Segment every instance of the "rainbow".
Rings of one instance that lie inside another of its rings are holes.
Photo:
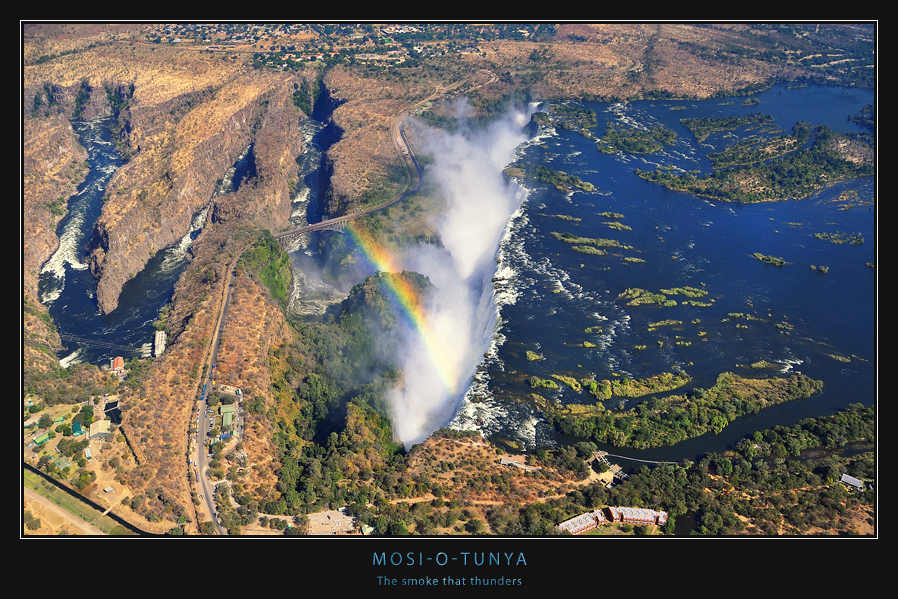
[[[459,393],[460,372],[455,360],[450,358],[447,354],[449,340],[435,332],[428,320],[426,311],[414,289],[402,278],[389,276],[381,279],[397,301],[412,327],[419,335],[428,358],[438,374],[449,396],[453,396]],[[392,255],[388,252],[366,231],[349,222],[344,231],[349,234],[363,255],[377,271],[388,273],[398,273],[402,271],[401,266]]]

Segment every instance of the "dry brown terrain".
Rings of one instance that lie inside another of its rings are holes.
[[[23,25],[23,59],[27,62],[33,61],[44,55],[56,55],[85,49],[92,44],[101,44],[119,40],[127,40],[139,35],[147,26],[139,24],[83,24],[33,23]]]
[[[504,456],[490,443],[477,436],[454,439],[446,437],[429,438],[408,456],[409,472],[415,474],[427,473],[432,480],[440,484],[446,497],[472,501],[476,504],[487,505],[518,502],[523,503],[559,496],[581,485],[591,483],[597,477],[591,477],[580,481],[566,477],[551,468],[542,468],[532,473],[517,467],[500,464],[500,458]],[[511,480],[506,490],[499,490],[502,484],[492,479],[496,475],[505,475]],[[513,458],[527,465],[528,456],[520,455]]]
[[[134,159],[114,176],[92,246],[92,268],[100,277],[98,296],[101,311],[114,309],[122,284],[143,267],[150,256],[185,233],[191,215],[208,200],[215,183],[247,146],[266,114],[272,95],[282,98],[272,105],[281,111],[290,86],[311,76],[250,68],[252,46],[231,53],[200,52],[201,48],[151,44],[131,39],[140,26],[43,25],[27,28],[24,38],[27,57],[61,54],[51,61],[27,64],[23,70],[24,106],[29,110],[33,97],[49,82],[67,115],[83,79],[94,88],[84,114],[89,118],[109,114],[104,85],[121,91],[133,85],[133,95],[121,119],[127,121],[124,141]],[[341,213],[388,195],[399,187],[393,177],[399,165],[389,138],[389,126],[401,112],[421,100],[457,85],[462,89],[475,88],[476,102],[491,101],[519,87],[529,87],[536,96],[548,98],[637,98],[658,91],[678,97],[703,98],[760,84],[772,77],[802,74],[799,65],[775,66],[751,58],[719,58],[717,52],[733,48],[756,49],[773,33],[755,32],[740,24],[707,27],[675,24],[561,25],[552,43],[501,41],[479,43],[482,54],[447,54],[430,65],[397,71],[374,71],[347,65],[329,69],[324,78],[327,97],[334,109],[331,118],[341,135],[325,157],[330,180],[326,195],[328,213]],[[295,143],[287,127],[270,151],[273,157]]]
[[[390,138],[390,128],[395,117],[419,101],[432,94],[436,88],[435,83],[420,81],[394,81],[387,84],[374,77],[366,77],[346,68],[338,67],[329,71],[324,82],[338,106],[333,113],[332,120],[343,132],[340,140],[326,153],[331,173],[328,210],[332,213],[351,212],[357,207],[358,196],[365,191],[385,188],[384,196],[389,197],[399,186],[389,184],[390,171],[402,168]]]
[[[814,526],[809,527],[806,531],[799,533],[794,529],[781,525],[775,532],[779,535],[791,535],[800,534],[805,536],[828,535],[844,535],[847,529],[860,536],[875,536],[875,529],[872,523],[875,517],[874,506],[861,506],[861,507],[853,509],[844,516],[838,516],[831,524],[830,528],[826,529]],[[764,535],[768,534],[765,530],[755,524],[751,518],[736,514],[745,527],[741,534],[750,535]]]
[[[484,42],[479,46],[487,56],[483,59],[469,54],[468,60],[475,63],[483,62],[497,72],[508,71],[526,79],[529,72],[539,72],[528,83],[545,98],[579,98],[585,95],[604,97],[630,98],[661,90],[682,97],[706,98],[720,91],[733,91],[762,82],[781,72],[767,64],[750,60],[735,64],[720,62],[695,54],[695,46],[711,51],[739,40],[738,25],[725,30],[700,28],[693,25],[663,24],[569,24],[560,26],[554,43],[504,41]],[[530,59],[534,51],[543,53],[538,62]],[[569,35],[582,36],[586,41],[570,41]]]
[[[239,240],[215,239],[207,234],[197,239],[194,245],[195,257],[176,288],[171,319],[178,324],[172,326],[178,333],[163,355],[155,360],[146,373],[138,389],[129,389],[122,395],[123,413],[123,429],[141,464],[126,473],[126,481],[136,494],[150,495],[145,513],[155,513],[159,518],[180,511],[195,520],[186,462],[189,426],[196,397],[204,376],[212,337],[224,295],[227,270],[243,247]],[[205,277],[209,269],[215,274],[211,277]],[[169,522],[167,532],[175,523]]]
[[[272,406],[276,403],[270,394],[271,380],[268,364],[269,351],[284,342],[288,334],[286,322],[279,308],[268,296],[267,292],[246,274],[239,273],[234,282],[228,314],[218,353],[216,371],[217,382],[241,388],[245,398],[252,399],[262,396],[265,407]],[[269,496],[277,481],[274,471],[280,466],[275,459],[275,450],[270,439],[271,425],[267,418],[251,413],[247,415],[243,441],[251,474],[241,480],[244,490],[260,497]]]
[[[104,85],[123,93],[132,85],[134,92],[121,118],[127,121],[124,140],[133,158],[116,173],[106,190],[108,196],[91,245],[91,268],[99,277],[98,302],[103,312],[114,310],[122,284],[142,269],[151,255],[185,235],[192,215],[209,201],[217,183],[249,144],[258,128],[266,122],[280,125],[267,137],[290,136],[274,142],[279,146],[266,151],[283,166],[283,152],[298,154],[301,140],[289,134],[295,129],[283,126],[283,119],[265,114],[270,103],[273,113],[287,109],[287,93],[292,93],[291,76],[253,70],[218,55],[128,42],[114,42],[62,56],[45,63],[26,66],[23,73],[24,105],[30,110],[35,94],[43,94],[45,82],[54,85],[55,96],[66,116],[71,114],[73,100],[84,79],[93,89],[84,113],[87,119],[110,114]],[[282,199],[272,198],[268,204]]]
[[[123,127],[119,143],[132,157],[112,178],[91,246],[91,267],[99,278],[98,303],[104,313],[115,309],[123,283],[142,269],[153,254],[185,235],[193,215],[210,200],[217,183],[252,142],[257,176],[251,183],[216,199],[205,228],[191,249],[191,260],[176,287],[167,325],[169,348],[122,397],[124,430],[136,456],[119,478],[123,494],[145,498],[138,510],[115,505],[115,512],[146,531],[167,532],[182,514],[195,521],[194,498],[185,458],[194,400],[202,379],[229,272],[258,229],[284,230],[290,213],[289,190],[297,172],[296,158],[303,151],[297,125],[303,116],[290,97],[299,81],[316,79],[316,71],[291,73],[251,68],[252,47],[219,54],[134,40],[141,25],[48,25],[26,26],[23,37],[23,178],[23,248],[25,368],[38,370],[55,368],[55,356],[36,347],[58,348],[59,338],[40,316],[47,311],[36,299],[37,272],[56,246],[55,227],[59,217],[47,205],[70,196],[84,173],[78,171],[86,156],[68,122],[82,80],[93,88],[84,110],[85,119],[110,115],[105,86],[123,95],[133,85],[133,94],[118,120]],[[717,49],[753,43],[748,26],[737,24],[703,28],[691,24],[562,25],[552,43],[499,41],[479,44],[485,56],[452,54],[398,74],[346,65],[330,68],[323,77],[324,101],[331,106],[336,141],[325,153],[325,209],[334,216],[393,193],[400,185],[392,177],[400,165],[390,138],[390,126],[401,112],[427,98],[454,100],[450,88],[472,89],[474,110],[524,85],[540,98],[637,98],[658,90],[696,99],[733,91],[801,71],[799,66],[775,67],[752,59],[720,60]],[[271,382],[290,368],[274,355],[284,343],[291,343],[283,315],[258,282],[238,274],[218,361],[220,382],[240,387],[288,421],[296,417],[296,404],[273,395]],[[408,457],[411,474],[430,473],[450,494],[478,505],[529,501],[556,496],[581,484],[546,469],[534,474],[498,464],[499,453],[478,439],[430,439]],[[242,486],[263,499],[275,499],[276,462],[269,418],[249,415],[244,442],[252,470]],[[344,463],[348,475],[377,464],[382,457],[373,449]],[[59,106],[32,117],[34,96],[43,93],[48,83]],[[371,434],[363,416],[350,412],[346,430],[364,439]],[[81,386],[103,382],[98,370],[92,375],[79,373]],[[847,146],[843,151],[858,161],[871,158]],[[58,56],[37,64],[40,56]]]
[[[141,131],[140,119],[134,118],[135,130],[132,134],[132,147],[140,147],[140,151],[130,163],[119,170],[107,188],[107,198],[92,243],[92,271],[101,275],[97,295],[101,310],[108,312],[117,305],[117,296],[124,282],[143,267],[152,255],[182,237],[189,228],[191,217],[210,200],[216,185],[250,143],[252,131],[261,117],[262,96],[272,90],[273,81],[251,75],[227,86],[227,91],[216,95],[189,112],[177,123],[167,123],[150,131]],[[132,116],[139,111],[139,98],[135,91],[135,105],[131,110]]]
[[[34,491],[26,487],[23,491],[24,509],[30,511],[33,517],[41,520],[41,527],[35,530],[30,530],[26,526],[23,530],[25,535],[71,536],[82,535],[104,536],[102,531],[41,496]]]

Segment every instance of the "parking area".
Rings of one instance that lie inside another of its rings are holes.
[[[325,535],[346,534],[356,532],[356,526],[353,518],[345,513],[345,507],[338,511],[328,511],[309,515],[309,535]]]

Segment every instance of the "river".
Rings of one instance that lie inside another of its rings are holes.
[[[235,190],[250,176],[253,165],[251,147],[247,147],[219,183],[209,203],[193,216],[190,229],[180,240],[154,255],[142,270],[124,284],[116,310],[106,315],[99,313],[96,297],[97,281],[89,271],[86,250],[95,224],[101,213],[105,186],[123,163],[111,140],[109,117],[90,121],[73,121],[72,125],[88,154],[89,173],[77,192],[68,202],[68,212],[56,228],[61,245],[42,268],[39,279],[39,293],[41,302],[47,305],[65,347],[58,355],[62,367],[80,363],[108,364],[114,356],[145,358],[151,356],[155,330],[153,326],[163,306],[170,301],[177,281],[184,269],[189,248],[204,226],[213,198]]]
[[[594,184],[596,193],[564,193],[540,184],[526,183],[527,200],[513,215],[499,246],[495,296],[501,323],[493,349],[470,388],[455,426],[479,429],[489,437],[510,439],[523,448],[550,447],[562,441],[537,414],[516,399],[531,392],[525,381],[531,374],[639,378],[681,368],[694,378],[691,386],[710,387],[720,372],[752,373],[740,366],[767,359],[784,372],[797,371],[824,381],[824,394],[770,408],[754,416],[739,418],[718,435],[707,435],[667,448],[639,451],[607,447],[612,453],[656,460],[694,459],[707,451],[722,451],[755,430],[831,413],[852,403],[875,403],[875,272],[865,264],[875,262],[875,208],[835,201],[843,191],[856,192],[859,202],[873,202],[874,178],[844,180],[804,200],[747,205],[722,203],[664,189],[635,177],[632,171],[666,165],[709,171],[708,156],[747,132],[715,133],[699,145],[678,119],[760,112],[774,115],[777,125],[787,133],[797,120],[826,124],[835,131],[860,131],[848,118],[874,99],[871,91],[821,87],[790,89],[780,85],[757,96],[758,106],[742,106],[742,98],[696,102],[646,101],[623,105],[591,104],[599,118],[594,133],[601,136],[608,120],[647,128],[661,123],[679,133],[674,145],[655,155],[600,155],[593,142],[570,130],[549,130],[519,149],[515,160],[546,165]],[[73,124],[89,154],[90,171],[59,226],[60,248],[41,270],[40,293],[67,347],[58,355],[63,366],[77,362],[106,363],[115,355],[149,356],[158,311],[169,301],[191,244],[206,220],[207,208],[195,215],[191,230],[177,243],[158,253],[123,289],[117,310],[105,316],[98,313],[95,297],[96,283],[84,261],[84,250],[100,210],[105,186],[121,162],[109,138],[109,119]],[[313,234],[296,240],[290,249],[296,275],[290,311],[315,316],[342,298],[315,274],[321,271]],[[291,219],[296,226],[316,218],[321,125],[311,119],[304,124],[305,148]],[[706,289],[715,302],[709,307],[626,306],[617,295],[634,286],[652,291],[686,285]],[[634,249],[597,256],[576,253],[550,235],[551,231],[617,239]],[[860,234],[862,244],[835,244],[812,236],[817,232]],[[621,213],[629,231],[608,229],[603,212]],[[750,257],[755,251],[787,259],[784,267],[769,266]],[[229,191],[244,178],[238,163],[216,193]],[[549,397],[556,402],[577,402],[585,399],[564,387]],[[682,322],[648,331],[648,324],[667,319]],[[545,356],[533,363],[524,355],[529,349]],[[729,318],[730,313],[750,314],[755,320]],[[810,265],[828,265],[828,274],[809,269]],[[774,324],[791,326],[787,335]],[[558,220],[558,214],[582,220]],[[644,262],[624,261],[626,255]]]
[[[694,379],[690,387],[712,387],[717,375],[728,370],[747,377],[759,372],[743,366],[765,360],[776,364],[780,373],[799,372],[824,381],[824,392],[806,400],[790,402],[738,419],[721,433],[688,440],[673,447],[641,451],[602,447],[614,453],[656,460],[679,460],[726,449],[750,432],[834,412],[852,403],[875,403],[875,271],[866,265],[875,261],[874,177],[840,181],[806,199],[745,205],[711,201],[690,194],[670,191],[634,176],[634,170],[669,166],[710,172],[707,155],[757,131],[718,132],[699,144],[679,118],[729,116],[760,112],[773,115],[780,130],[788,133],[797,120],[825,124],[837,132],[862,131],[847,119],[873,100],[872,91],[811,86],[791,90],[782,84],[756,96],[759,105],[743,106],[743,97],[696,102],[644,101],[623,105],[589,104],[599,117],[593,133],[601,138],[609,121],[647,129],[662,124],[679,134],[675,144],[656,154],[600,154],[591,140],[571,130],[549,130],[522,152],[522,162],[545,165],[594,184],[596,191],[567,193],[528,180],[529,196],[503,243],[502,267],[507,298],[501,307],[503,345],[488,369],[490,397],[478,407],[502,417],[481,419],[485,435],[512,440],[521,447],[551,446],[563,440],[517,399],[530,393],[528,377],[559,375],[640,378],[682,368]],[[629,287],[654,291],[687,286],[707,290],[711,307],[686,306],[681,295],[676,307],[629,306],[617,297]],[[582,254],[551,236],[551,232],[616,239],[633,250],[612,250],[604,256]],[[813,237],[815,233],[843,233],[864,238],[861,244],[837,244]],[[590,401],[564,385],[547,397],[561,403]],[[784,267],[767,265],[751,257],[754,252],[785,258]],[[637,401],[614,399],[605,406],[628,409]],[[844,191],[858,193],[852,202],[836,201]],[[526,349],[542,354],[544,360],[527,361]],[[667,320],[680,322],[649,330],[649,325]],[[630,230],[612,230],[609,220],[626,225]],[[829,273],[812,270],[811,265],[828,265]]]

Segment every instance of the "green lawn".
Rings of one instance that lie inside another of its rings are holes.
[[[588,535],[603,536],[616,536],[620,535],[627,536],[633,536],[634,534],[632,528],[628,533],[620,529],[621,524],[615,524],[602,526],[598,528],[582,534],[584,536]],[[654,526],[649,529],[649,535],[656,535],[655,528]]]
[[[130,534],[130,532],[110,518],[79,500],[74,498],[39,476],[27,470],[23,470],[24,485],[59,506],[99,529],[107,534]]]

